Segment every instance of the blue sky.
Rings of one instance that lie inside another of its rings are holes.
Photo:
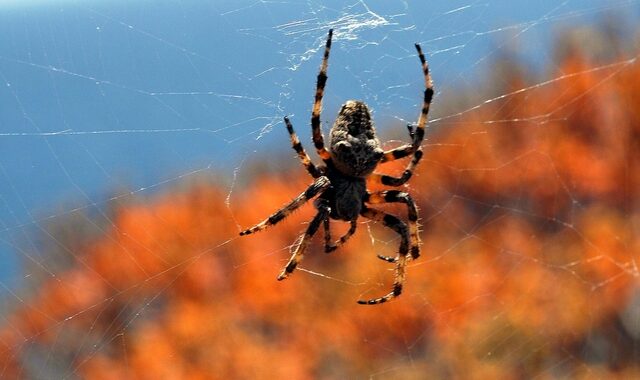
[[[0,1],[0,209],[0,284],[6,289],[14,288],[29,273],[20,267],[21,261],[40,262],[41,228],[77,209],[98,212],[117,203],[116,191],[124,189],[142,197],[169,190],[177,183],[202,175],[214,176],[226,187],[242,174],[247,162],[265,157],[268,152],[290,149],[280,121],[288,114],[305,143],[309,139],[308,120],[322,44],[330,27],[337,30],[330,65],[323,121],[329,123],[344,100],[351,98],[363,99],[372,107],[381,133],[398,124],[413,120],[419,107],[421,79],[413,42],[420,42],[427,54],[441,99],[457,91],[482,86],[487,82],[477,74],[486,72],[495,58],[515,51],[533,67],[542,68],[552,62],[551,37],[572,25],[584,25],[612,14],[638,20],[638,1],[499,1],[397,2],[379,1],[298,1],[280,2],[246,1]]]

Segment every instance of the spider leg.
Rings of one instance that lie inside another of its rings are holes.
[[[429,68],[423,53],[419,44],[415,44],[422,67],[425,81],[425,87],[421,112],[416,128],[408,126],[409,132],[413,140],[410,146],[407,145],[385,152],[381,158],[381,162],[386,162],[407,156],[413,153],[413,157],[401,177],[396,177],[375,173],[370,176],[371,180],[375,183],[379,183],[390,186],[400,186],[408,181],[412,175],[413,171],[422,157],[422,151],[421,144],[424,138],[426,124],[428,119],[428,115],[434,92],[432,80],[429,72]]]
[[[375,221],[381,221],[383,225],[392,229],[401,236],[401,240],[398,257],[395,261],[396,266],[394,284],[391,292],[381,297],[367,300],[358,300],[358,304],[363,304],[372,305],[386,302],[400,295],[405,281],[406,267],[409,250],[409,243],[410,237],[407,225],[396,217],[376,209],[366,207],[361,211],[361,215]]]
[[[411,137],[412,141],[415,135],[413,126],[409,123],[408,125],[407,123],[407,128],[409,133],[410,139]]]
[[[323,60],[321,66],[320,71],[317,77],[317,81],[314,105],[313,105],[311,121],[313,142],[318,154],[325,162],[330,160],[330,155],[324,144],[324,139],[322,134],[320,116],[322,105],[322,100],[327,79],[327,72],[328,60],[332,41],[333,29],[329,29],[328,36],[326,43]]]
[[[420,254],[420,240],[417,221],[418,217],[417,209],[415,203],[408,193],[395,190],[386,190],[366,195],[365,202],[372,204],[395,203],[399,202],[403,203],[407,206],[408,214],[408,224],[410,236],[410,253],[412,259],[417,259]],[[378,255],[378,257],[386,261],[392,262],[396,262],[397,258]]]
[[[417,165],[420,161],[423,155],[422,147],[417,147],[419,148],[415,151],[412,159],[403,173],[400,177],[395,177],[378,173],[374,173],[369,176],[369,179],[374,183],[382,184],[388,186],[400,186],[407,182],[411,177]]]
[[[405,144],[403,145],[384,152],[380,162],[382,163],[387,162],[406,157],[412,154],[415,150],[412,144]],[[408,124],[407,126],[409,133],[410,138],[413,140],[415,135],[412,124]]]
[[[309,241],[317,231],[322,221],[327,219],[329,215],[330,209],[322,200],[316,202],[316,205],[318,212],[309,224],[308,228],[299,240],[299,242],[296,246],[290,259],[287,264],[277,278],[279,281],[288,277],[295,269],[302,260]]]
[[[350,229],[338,240],[334,242],[332,242],[331,234],[329,224],[330,226],[329,218],[324,219],[325,241],[325,252],[329,253],[335,250],[345,243],[354,233],[356,229],[357,225],[356,221],[354,220],[351,221]]]
[[[423,98],[423,103],[417,126],[414,132],[413,141],[413,147],[416,151],[421,144],[424,137],[426,124],[428,119],[428,115],[434,92],[432,80],[425,57],[419,44],[415,44],[422,67],[425,83],[425,88]]]
[[[386,162],[391,161],[408,156],[415,152],[417,152],[424,138],[426,124],[428,119],[428,115],[434,92],[433,87],[432,79],[430,75],[428,64],[420,46],[417,42],[415,45],[421,63],[425,81],[425,88],[423,98],[423,103],[420,116],[415,131],[413,129],[410,125],[408,126],[410,135],[412,139],[412,144],[407,144],[385,152],[381,159],[381,162]]]
[[[289,215],[295,210],[312,198],[326,189],[330,186],[330,182],[328,178],[324,176],[321,176],[302,193],[282,208],[272,214],[266,219],[258,224],[250,228],[240,232],[241,237],[242,236],[257,232],[277,223]]]
[[[289,119],[285,115],[284,119],[291,141],[293,149],[295,150],[299,158],[306,169],[313,178],[318,178],[322,175],[319,169],[313,163],[310,158],[305,151],[300,141],[297,136]]]

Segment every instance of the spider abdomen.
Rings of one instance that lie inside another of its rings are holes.
[[[373,172],[384,152],[380,147],[380,143],[375,133],[375,129],[367,105],[361,101],[349,100],[342,107],[330,133],[331,138],[330,149],[331,158],[337,170],[346,175],[356,177],[363,177]]]

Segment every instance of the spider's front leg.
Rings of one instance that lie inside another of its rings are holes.
[[[421,159],[423,155],[422,147],[418,147],[414,154],[412,159],[403,173],[400,177],[395,177],[383,174],[377,173],[371,174],[369,178],[371,182],[389,186],[400,186],[407,182],[411,177],[414,171]]]
[[[396,148],[390,149],[392,150],[385,151],[380,161],[382,163],[388,162],[403,158],[408,156],[414,153],[416,149],[415,144],[416,135],[412,124],[407,124],[407,128],[409,133],[409,136],[412,141],[412,144],[405,144]]]
[[[423,103],[413,139],[413,146],[415,150],[420,146],[425,134],[425,127],[427,123],[430,106],[433,98],[434,92],[432,79],[430,74],[429,67],[421,48],[416,42],[415,46],[420,60],[425,82],[425,89],[423,93]]]
[[[309,224],[308,228],[299,240],[299,242],[295,247],[292,255],[289,261],[277,278],[278,280],[282,280],[288,277],[295,269],[302,260],[309,241],[317,231],[321,223],[329,217],[330,209],[325,199],[318,199],[315,203],[318,212]]]
[[[421,48],[419,44],[415,44],[421,64],[425,83],[425,87],[423,95],[423,102],[420,115],[415,130],[409,125],[409,132],[412,139],[411,145],[405,145],[391,150],[384,153],[380,162],[389,162],[413,154],[413,158],[403,173],[401,177],[394,177],[375,173],[370,176],[371,180],[377,183],[389,186],[400,186],[409,180],[415,168],[421,159],[423,154],[421,146],[425,133],[425,127],[427,123],[430,106],[433,98],[434,92],[432,79],[430,74],[429,67]]]
[[[296,152],[303,165],[309,173],[313,178],[319,178],[322,174],[321,170],[315,166],[308,155],[305,151],[297,135],[294,130],[292,125],[289,119],[285,115],[284,120],[288,132],[290,136],[292,147]]]
[[[385,152],[380,162],[387,162],[402,158],[410,155],[417,151],[423,141],[425,133],[425,127],[427,123],[430,107],[434,93],[433,84],[429,69],[429,67],[421,48],[419,44],[415,44],[416,49],[421,63],[425,84],[425,89],[423,95],[423,102],[418,122],[414,131],[412,126],[408,126],[410,135],[412,140],[412,144],[407,144]]]
[[[392,229],[401,236],[401,240],[398,257],[395,261],[396,265],[394,284],[391,292],[381,297],[367,300],[358,300],[358,304],[363,304],[372,305],[387,302],[397,297],[401,294],[405,280],[407,259],[409,251],[409,242],[410,238],[409,231],[406,224],[394,216],[386,213],[382,211],[370,208],[365,208],[361,211],[361,215],[373,220],[382,222],[384,226]]]
[[[421,159],[423,154],[421,146],[414,146],[418,138],[412,125],[408,123],[407,127],[410,137],[413,141],[413,144],[409,145],[405,145],[385,152],[381,160],[382,163],[392,161],[401,158],[403,158],[413,153],[415,155],[403,173],[401,177],[398,178],[377,173],[372,174],[370,177],[373,182],[391,186],[399,186],[407,182],[411,177],[414,170]]]
[[[324,145],[324,138],[322,134],[320,116],[322,108],[322,102],[325,86],[328,78],[327,73],[328,61],[330,53],[333,33],[331,28],[328,33],[324,54],[320,70],[317,77],[316,91],[314,101],[311,120],[312,134],[313,142],[318,154],[324,162],[330,161],[330,154]]]

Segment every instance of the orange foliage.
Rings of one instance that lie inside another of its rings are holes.
[[[26,361],[40,349],[46,358],[34,365],[54,367],[56,374],[100,379],[347,378],[374,376],[401,378],[499,378],[564,377],[587,378],[640,376],[638,339],[619,327],[619,319],[638,286],[638,206],[640,190],[640,67],[636,64],[592,67],[575,55],[561,65],[561,74],[547,84],[516,93],[458,117],[453,127],[430,139],[422,165],[408,186],[421,208],[423,256],[410,264],[405,294],[391,303],[375,307],[357,306],[355,299],[383,294],[390,286],[392,268],[374,257],[376,252],[391,254],[398,244],[394,235],[373,224],[369,235],[364,224],[344,248],[326,256],[318,243],[313,244],[302,267],[324,275],[301,271],[285,282],[275,281],[304,220],[310,219],[311,207],[264,233],[238,238],[239,225],[248,226],[274,211],[309,183],[300,167],[280,178],[257,178],[249,188],[234,191],[230,208],[225,203],[226,195],[214,186],[201,184],[181,193],[161,196],[152,203],[120,207],[109,234],[88,248],[75,267],[46,282],[36,294],[13,312],[0,332],[0,376],[10,378],[29,376]],[[603,356],[592,352],[603,346],[609,353]]]

